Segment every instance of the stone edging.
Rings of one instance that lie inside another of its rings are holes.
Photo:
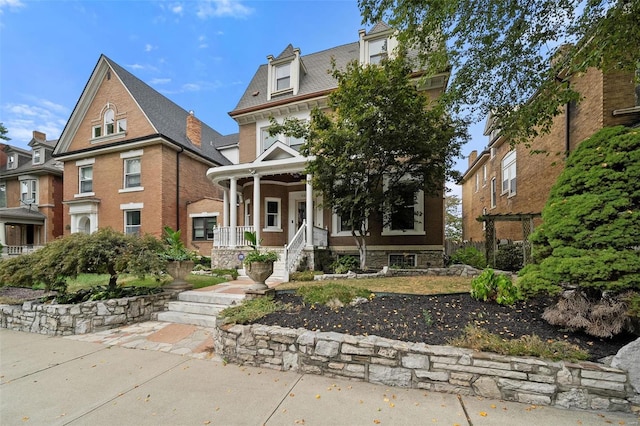
[[[485,397],[538,405],[551,405],[564,408],[627,412],[640,410],[640,394],[634,393],[626,371],[590,362],[556,362],[535,358],[504,356],[448,346],[436,346],[392,340],[373,336],[353,336],[330,332],[318,332],[256,324],[252,325],[222,325],[214,332],[215,352],[229,362],[269,368],[283,371],[290,370],[333,377],[353,379],[392,386],[426,389],[433,391]]]
[[[70,335],[90,333],[114,328],[133,323],[151,320],[157,312],[164,311],[169,300],[173,297],[174,293],[165,292],[157,294],[87,302],[76,304],[45,304],[38,302],[26,302],[21,305],[0,305],[0,327],[18,331],[22,331],[50,335]]]

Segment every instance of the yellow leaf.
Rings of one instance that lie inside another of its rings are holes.
[[[487,415],[487,413],[485,412],[480,412],[479,415],[483,417],[486,417]]]
[[[393,403],[388,404],[391,406],[389,407],[393,407],[391,408],[395,407],[395,404]]]
[[[28,421],[29,419],[29,417],[28,416],[24,416],[22,419],[22,421]]]
[[[490,408],[491,407],[493,409],[497,408],[496,407],[496,405],[495,404],[491,404]]]
[[[204,420],[203,424],[207,425],[211,424],[211,421],[209,420],[205,421]]]
[[[390,401],[388,397],[387,399],[386,397],[382,400],[385,402],[389,402]]]
[[[376,424],[380,424],[381,422],[380,420],[376,419],[374,419],[373,423]]]
[[[315,397],[316,399],[320,399],[321,397],[320,393],[319,395],[318,393]]]

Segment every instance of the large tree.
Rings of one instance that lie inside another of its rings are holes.
[[[452,241],[459,242],[462,240],[462,223],[461,200],[459,196],[454,194],[448,194],[445,198],[445,238]]]
[[[516,142],[525,140],[549,129],[552,120],[568,102],[579,100],[580,96],[569,83],[571,77],[594,67],[607,71],[616,70],[636,71],[638,65],[640,46],[640,2],[635,0],[358,0],[365,22],[373,23],[385,19],[399,31],[399,40],[418,49],[424,65],[433,73],[450,67],[453,73],[446,99],[460,112],[469,113],[466,118],[476,121],[492,112],[498,120],[502,132]]]
[[[0,140],[4,140],[8,141],[11,139],[7,136],[8,131],[2,122],[0,122]]]
[[[379,65],[363,66],[354,61],[341,71],[333,64],[332,74],[339,86],[329,97],[330,113],[314,109],[309,122],[290,119],[279,125],[274,123],[271,133],[286,133],[306,137],[306,143],[302,149],[303,154],[310,156],[307,172],[312,174],[314,188],[322,192],[324,203],[340,217],[343,230],[349,229],[359,249],[361,267],[366,268],[366,237],[373,220],[380,221],[384,227],[400,216],[411,214],[403,219],[409,223],[423,219],[414,216],[410,207],[414,205],[419,189],[434,195],[443,190],[445,179],[450,176],[454,158],[458,156],[460,147],[459,129],[440,106],[418,91],[410,78],[412,72],[402,54],[393,60],[385,60]]]

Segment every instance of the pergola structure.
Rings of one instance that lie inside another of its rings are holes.
[[[495,222],[509,221],[512,222],[517,221],[521,222],[522,230],[523,266],[531,262],[531,244],[528,239],[530,235],[534,230],[534,225],[533,218],[541,216],[541,213],[505,213],[503,214],[485,214],[479,217],[475,220],[485,223],[485,254],[487,260],[491,259],[494,266],[495,264],[495,255],[497,251],[497,241],[495,229]]]

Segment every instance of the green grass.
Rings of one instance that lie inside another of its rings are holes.
[[[106,274],[81,274],[74,279],[67,280],[68,288],[68,292],[72,293],[100,285],[107,285],[110,277]],[[148,276],[143,279],[137,277],[133,275],[124,275],[119,277],[118,282],[118,286],[124,286],[147,287],[152,288],[159,287],[170,282],[172,277],[167,277],[158,281],[154,277]],[[228,281],[226,278],[216,276],[196,275],[191,274],[186,277],[186,281],[193,285],[194,289],[216,285],[220,283]]]

